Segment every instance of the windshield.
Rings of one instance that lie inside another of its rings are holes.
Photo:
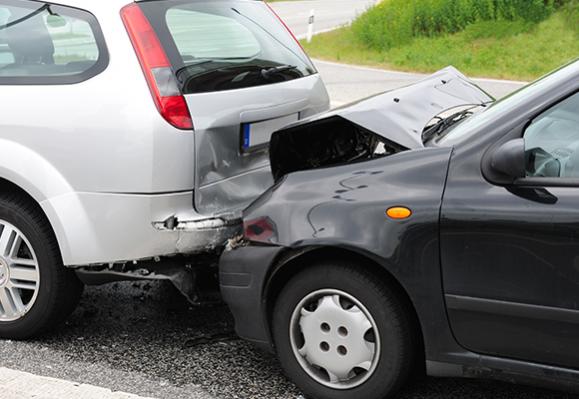
[[[436,145],[443,146],[451,146],[464,141],[477,132],[479,128],[509,113],[518,107],[523,101],[544,91],[577,73],[579,66],[579,62],[576,61],[555,71],[524,87],[477,113],[452,128],[444,135],[435,141]]]
[[[171,61],[182,90],[184,94],[200,93],[244,88],[282,82],[300,78],[316,73],[314,66],[291,35],[264,2],[243,0],[207,1],[175,1],[143,2],[141,6],[157,33]]]

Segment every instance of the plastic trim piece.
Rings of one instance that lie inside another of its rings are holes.
[[[445,296],[448,309],[471,311],[469,312],[485,313],[529,319],[547,320],[568,323],[579,324],[579,311],[570,309],[543,306],[519,303],[498,300],[486,299],[447,294]]]

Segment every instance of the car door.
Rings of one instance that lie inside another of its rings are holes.
[[[575,92],[561,101],[550,105],[517,131],[524,138],[526,176],[514,185],[500,185],[487,181],[480,172],[480,159],[475,168],[452,162],[443,203],[441,223],[441,257],[445,297],[452,330],[458,342],[465,348],[479,353],[575,368],[579,367],[579,93]]]
[[[243,208],[272,184],[269,162],[268,145],[273,132],[289,124],[328,109],[329,99],[324,85],[315,68],[296,40],[267,5],[261,1],[229,0],[175,0],[171,1],[149,1],[140,3],[157,33],[173,66],[176,78],[185,97],[193,122],[195,133],[195,209],[202,214],[226,213]]]

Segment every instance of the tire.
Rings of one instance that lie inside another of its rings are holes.
[[[301,271],[286,284],[276,301],[272,323],[273,336],[276,349],[282,367],[287,375],[307,397],[318,399],[382,399],[390,397],[405,383],[411,373],[415,357],[415,335],[410,318],[395,292],[373,275],[364,271],[353,262],[335,261],[314,264]],[[333,376],[327,371],[311,365],[316,362],[331,369]],[[364,367],[355,367],[346,375],[344,371],[361,361]],[[340,375],[347,380],[335,381]],[[373,349],[368,353],[365,347]],[[368,330],[368,321],[372,327]],[[360,313],[366,318],[360,318]]]
[[[77,305],[83,290],[83,285],[73,271],[64,267],[55,236],[45,216],[35,203],[24,197],[16,194],[3,194],[0,199],[0,338],[20,340],[36,336],[53,328],[70,315]]]

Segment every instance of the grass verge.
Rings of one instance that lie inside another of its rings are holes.
[[[380,50],[367,46],[355,35],[350,27],[343,28],[315,36],[311,43],[302,43],[311,57],[327,60],[407,71],[432,72],[449,65],[453,65],[470,76],[523,80],[532,80],[579,56],[579,32],[573,28],[573,24],[579,24],[574,17],[569,18],[571,12],[577,11],[565,8],[558,11],[537,25],[522,21],[479,21],[468,26],[461,32],[434,37],[422,37],[416,38],[406,45]]]

